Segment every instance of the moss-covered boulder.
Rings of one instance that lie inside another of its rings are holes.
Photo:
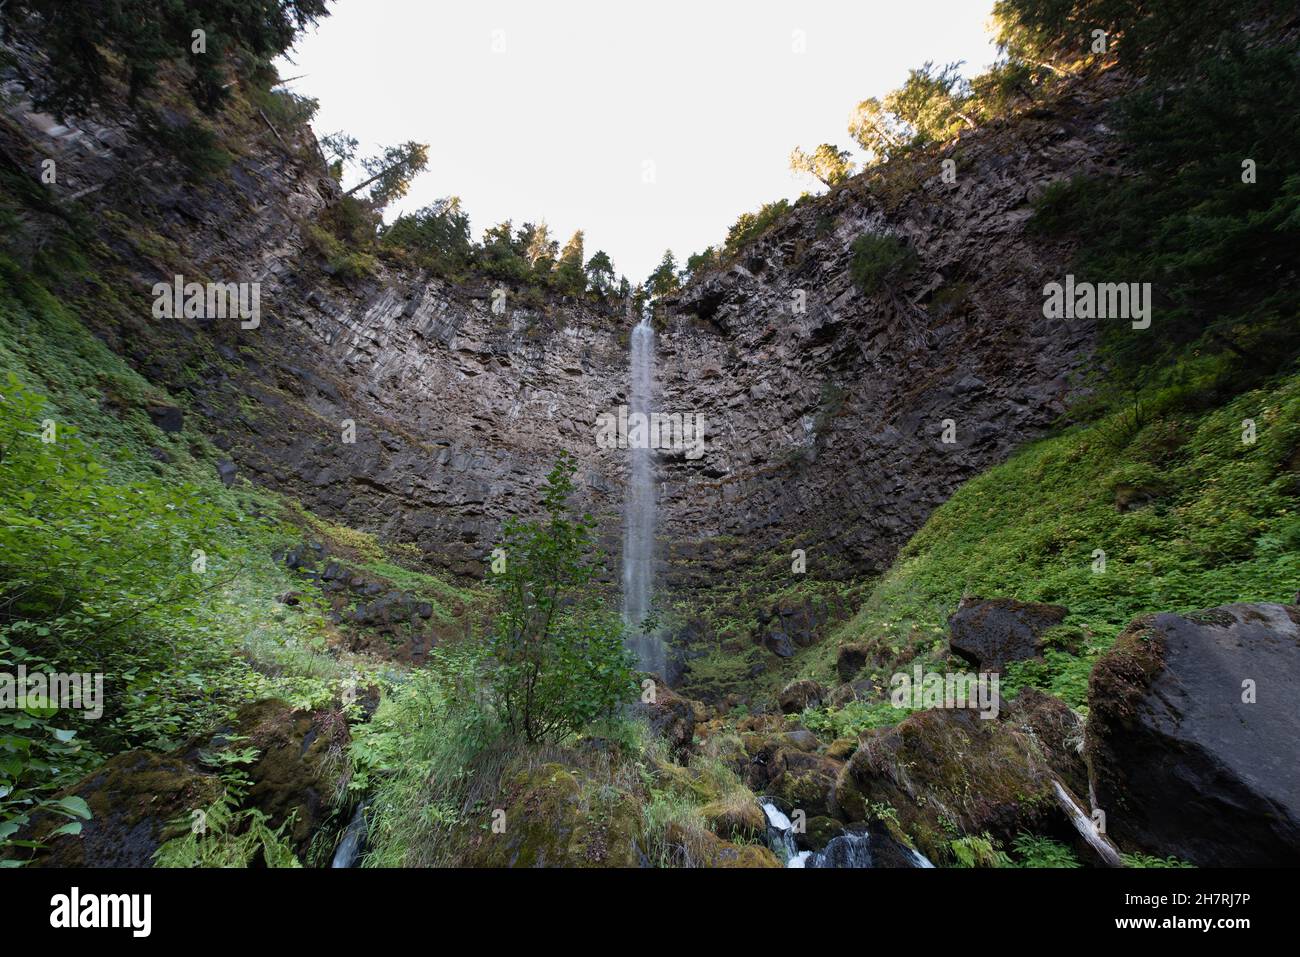
[[[1058,813],[1052,783],[1054,773],[1034,738],[1006,722],[982,719],[969,710],[932,710],[914,714],[895,727],[864,733],[858,748],[839,773],[834,790],[835,809],[842,820],[850,822],[870,820],[873,805],[890,805],[897,811],[901,828],[932,861],[941,862],[949,856],[949,842],[955,834],[989,834],[1009,840],[1020,830],[1038,831]]]
[[[759,805],[751,796],[743,796],[739,799],[720,800],[709,804],[701,808],[701,813],[714,834],[725,840],[741,839],[746,840],[759,840],[765,837],[767,828],[767,817]]]
[[[823,755],[789,748],[782,748],[773,755],[772,774],[765,792],[786,802],[793,809],[802,811],[808,816],[833,816],[834,790],[841,764]]]
[[[682,756],[692,747],[697,719],[708,715],[707,708],[702,704],[677,694],[659,676],[649,675],[649,679],[654,682],[654,694],[652,702],[640,701],[634,706],[634,713],[646,720],[652,730],[664,738],[674,754]]]
[[[1060,699],[1027,685],[1009,702],[1005,702],[999,720],[1032,737],[1050,767],[1075,794],[1086,795],[1088,791],[1087,770],[1083,755],[1085,723],[1083,717]]]
[[[673,821],[667,826],[665,836],[667,843],[678,851],[677,858],[684,866],[706,868],[779,868],[783,866],[770,849],[758,844],[737,844],[722,840],[708,830],[689,828]]]
[[[47,840],[47,835],[66,822],[66,818],[44,815],[35,820],[30,835],[23,836],[46,844],[31,862],[35,866],[108,868],[152,866],[154,853],[162,843],[183,833],[190,825],[190,813],[210,806],[224,791],[219,777],[196,769],[180,756],[135,749],[117,755],[59,795],[84,798],[93,816],[83,824],[80,835],[60,835]]]
[[[874,682],[868,678],[863,678],[840,685],[831,692],[828,697],[829,704],[836,708],[841,708],[855,701],[872,701],[881,695]]]
[[[857,749],[859,743],[857,738],[837,738],[827,748],[825,752],[827,757],[837,761],[847,761]]]
[[[518,769],[504,776],[499,805],[484,812],[483,827],[471,839],[462,860],[465,865],[479,867],[638,867],[645,862],[641,806],[635,795],[613,787],[584,770],[550,762],[539,767]]]
[[[795,834],[796,845],[800,850],[813,851],[821,851],[835,838],[845,834],[846,829],[844,824],[832,817],[824,816],[816,816],[807,819],[803,832]]]
[[[1042,653],[1044,633],[1061,624],[1069,611],[1065,607],[1003,598],[986,599],[964,598],[958,609],[949,619],[949,647],[954,654],[983,671],[999,671],[1008,663],[1037,657]]]
[[[280,699],[268,699],[247,705],[238,712],[233,733],[242,737],[235,746],[256,748],[260,754],[247,771],[251,782],[244,805],[257,807],[268,815],[273,829],[293,819],[286,835],[300,860],[305,860],[313,835],[337,813],[336,797],[346,784],[348,769],[347,750],[350,738],[344,715],[331,711],[297,711]],[[220,734],[212,743],[220,747],[226,736]]]

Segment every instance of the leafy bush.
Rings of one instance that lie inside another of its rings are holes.
[[[208,502],[197,487],[159,482],[112,483],[91,449],[77,437],[74,428],[54,417],[42,400],[25,390],[11,372],[0,394],[0,634],[69,670],[85,664],[97,669],[167,663],[175,651],[145,637],[164,630],[159,624],[183,615],[222,578],[227,532],[220,509]],[[196,573],[198,555],[211,572]]]
[[[970,835],[952,840],[947,846],[957,866],[965,868],[992,868],[1007,867],[1011,865],[1011,861],[1007,854],[998,848],[997,843],[987,832],[981,835]]]
[[[858,238],[852,245],[853,257],[850,268],[851,276],[864,293],[871,295],[886,284],[901,281],[916,267],[918,258],[914,250],[903,240],[891,235],[869,233]]]
[[[542,502],[545,520],[525,522],[511,516],[503,529],[504,569],[489,575],[490,583],[503,600],[489,644],[496,664],[491,677],[496,701],[508,730],[532,742],[562,739],[598,717],[610,717],[636,694],[632,657],[624,644],[623,625],[618,615],[605,609],[603,598],[591,587],[601,563],[593,538],[595,522],[589,514],[571,518],[568,503],[577,466],[570,454],[563,452],[548,476]]]
[[[75,796],[56,799],[51,795],[58,783],[84,771],[97,760],[97,755],[76,740],[77,730],[60,726],[67,723],[56,719],[58,709],[45,702],[22,698],[16,707],[0,707],[0,854],[37,847],[33,842],[18,839],[16,835],[39,813],[51,814],[69,819],[50,834],[80,834],[82,822],[92,815],[83,799]],[[0,674],[15,675],[20,664],[32,672],[42,668],[45,662],[8,642],[0,630]],[[0,858],[0,867],[20,866],[20,858]]]

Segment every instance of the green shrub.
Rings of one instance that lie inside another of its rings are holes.
[[[902,281],[913,271],[919,261],[916,253],[905,241],[895,236],[869,233],[858,238],[852,245],[853,256],[850,268],[851,276],[863,292],[869,295],[874,293],[885,285]]]
[[[572,478],[578,466],[571,456],[563,452],[547,479],[542,505],[546,518],[540,522],[507,518],[503,531],[504,567],[489,574],[489,582],[502,599],[489,644],[496,664],[491,676],[496,702],[508,730],[532,742],[561,740],[599,717],[609,718],[635,696],[634,662],[624,643],[621,617],[605,608],[603,598],[590,586],[601,569],[601,558],[593,540],[595,522],[590,515],[571,516],[568,500],[574,489]]]

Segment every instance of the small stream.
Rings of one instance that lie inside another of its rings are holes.
[[[821,851],[798,850],[791,819],[772,802],[761,801],[768,823],[767,836],[769,848],[789,868],[834,868],[838,869],[892,867],[933,868],[933,864],[920,853],[897,842],[883,834],[876,834],[869,830],[851,831],[831,839]]]
[[[361,802],[337,846],[330,868],[350,868],[354,866],[365,848],[367,832],[365,813],[368,802]]]

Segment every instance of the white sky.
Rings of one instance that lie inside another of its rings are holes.
[[[987,29],[993,0],[602,0],[459,0],[338,0],[318,29],[300,40],[280,75],[308,74],[288,86],[321,102],[314,126],[319,135],[343,129],[360,140],[362,155],[408,139],[431,144],[429,168],[390,213],[419,208],[446,194],[461,196],[476,240],[497,221],[546,221],[561,245],[576,228],[585,230],[587,256],[603,248],[633,283],[645,278],[670,246],[682,265],[687,255],[719,242],[740,213],[821,186],[788,170],[789,151],[827,141],[848,149],[847,120],[857,102],[899,86],[910,67],[965,59],[968,77],[993,61],[995,54]],[[796,31],[803,31],[806,53],[794,52]],[[654,183],[642,182],[646,162],[654,163]]]

